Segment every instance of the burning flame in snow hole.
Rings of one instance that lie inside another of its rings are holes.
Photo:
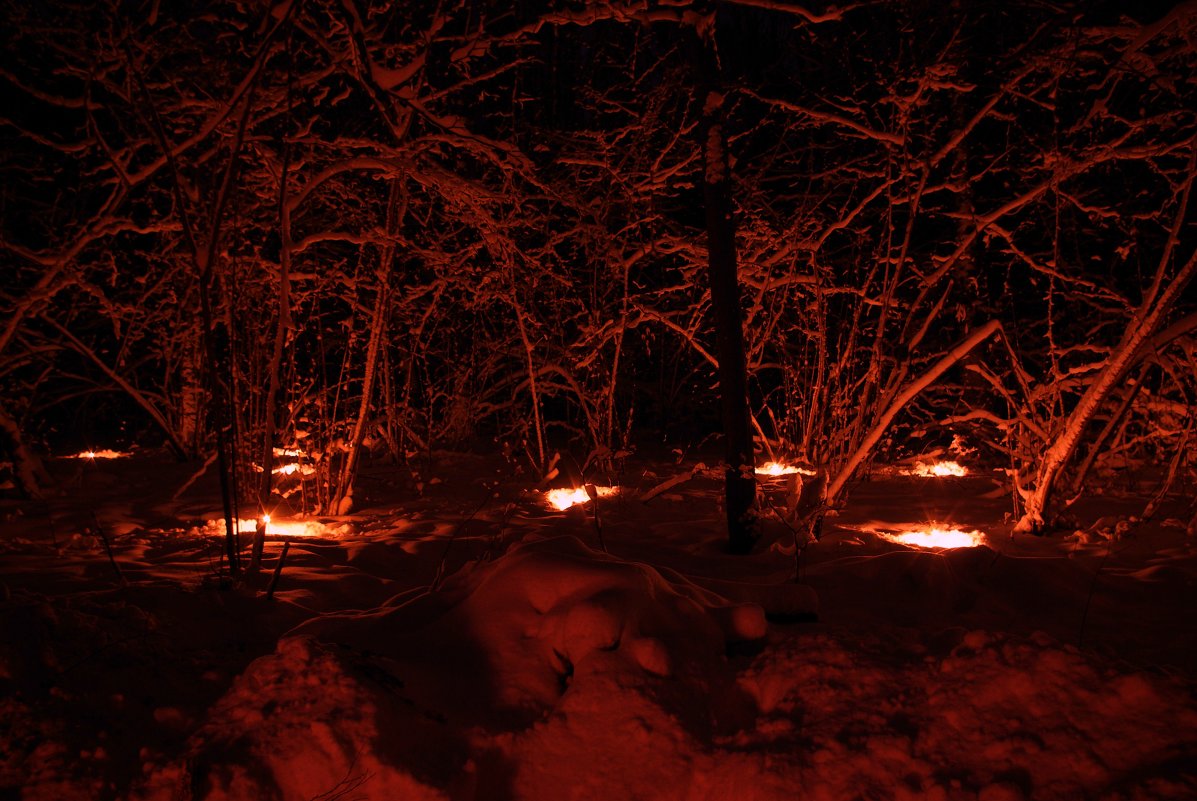
[[[272,474],[291,475],[297,472],[304,476],[313,475],[316,471],[314,467],[307,465],[301,465],[298,463],[288,463],[276,468],[272,470]]]
[[[550,490],[544,494],[549,505],[559,510],[563,511],[577,504],[583,504],[590,500],[585,487],[576,488],[562,488]],[[617,488],[598,485],[595,489],[599,497],[604,497],[616,494]]]
[[[912,475],[928,477],[959,476],[964,476],[968,474],[968,469],[955,461],[938,461],[929,463],[923,462],[917,463],[910,470],[906,471],[906,475]]]
[[[959,529],[942,527],[933,524],[921,529],[910,530],[895,534],[879,532],[880,536],[893,542],[912,547],[927,549],[950,549],[981,546],[985,539],[983,533],[977,530],[965,531]]]
[[[119,452],[112,450],[102,450],[96,451],[90,450],[81,452],[72,456],[71,458],[94,460],[97,459],[111,459],[124,458],[132,455],[125,452]]]
[[[312,464],[293,461],[271,469],[272,474],[288,476],[298,473],[304,477],[312,475],[316,472],[316,468]],[[294,459],[307,458],[306,452],[300,449],[292,447],[283,448],[275,447],[272,454],[276,457],[290,457]],[[252,468],[257,472],[264,472],[264,467],[255,463]]]
[[[266,526],[266,535],[271,536],[317,537],[326,534],[326,525],[316,521],[280,521],[272,520],[269,514],[263,516]],[[237,533],[252,534],[256,531],[257,519],[238,519],[236,523]],[[207,520],[206,528],[212,529],[223,533],[225,524],[223,519]]]
[[[760,475],[778,476],[797,473],[808,476],[812,476],[817,475],[815,471],[795,466],[788,465],[774,461],[770,461],[755,467],[755,472]]]

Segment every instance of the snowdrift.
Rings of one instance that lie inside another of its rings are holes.
[[[663,730],[677,743],[671,751],[693,752],[717,733],[734,731],[751,722],[754,706],[724,657],[731,643],[759,640],[766,634],[763,609],[755,604],[735,604],[683,580],[667,581],[657,570],[595,552],[569,536],[522,544],[494,562],[477,564],[451,577],[439,590],[368,613],[326,616],[301,625],[281,641],[275,653],[251,664],[192,740],[186,761],[156,772],[144,796],[165,799],[185,785],[205,799],[331,797],[343,792],[367,798],[505,797],[511,793],[514,767],[536,754],[544,772],[522,770],[520,797],[549,797],[554,771],[584,768],[555,765],[546,755],[565,750],[561,758],[615,751],[603,788],[625,780],[632,798],[640,770],[658,770],[651,762],[629,771],[627,747],[638,749]],[[663,760],[673,784],[685,778],[676,761]]]
[[[735,799],[938,799],[942,801],[1162,800],[1197,797],[1197,707],[1190,682],[1162,674],[1124,672],[1042,634],[1027,637],[984,631],[808,626],[766,629],[760,606],[731,603],[677,575],[591,551],[574,538],[529,541],[493,562],[475,564],[420,597],[401,596],[369,613],[330,615],[302,624],[241,675],[190,739],[183,757],[151,771],[139,798],[250,799],[628,799],[696,801]],[[755,642],[756,655],[726,656],[730,644]]]

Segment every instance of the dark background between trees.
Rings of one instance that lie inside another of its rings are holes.
[[[727,148],[752,432],[770,450],[817,465],[827,476],[822,502],[836,503],[870,460],[944,445],[959,434],[991,464],[1007,467],[1023,529],[1050,524],[1052,508],[1118,467],[1158,464],[1163,487],[1186,479],[1197,381],[1192,190],[1197,154],[1197,8],[1194,4],[877,2],[834,8],[755,0],[715,3],[572,3],[170,2],[5,2],[2,31],[0,416],[8,451],[114,441],[162,442],[186,459],[221,455],[221,472],[247,500],[276,490],[251,469],[276,447],[302,445],[316,468],[303,497],[313,511],[346,509],[363,451],[413,467],[434,447],[497,446],[539,480],[559,451],[587,455],[652,443],[689,449],[720,428],[703,183],[714,95]],[[14,467],[29,494],[38,482],[17,456]]]

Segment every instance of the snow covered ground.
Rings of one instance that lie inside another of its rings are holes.
[[[723,554],[717,482],[697,476],[644,503],[635,495],[684,469],[664,462],[629,465],[622,494],[600,497],[598,522],[586,505],[561,511],[487,460],[442,456],[421,498],[386,467],[372,468],[361,483],[361,512],[295,530],[273,601],[263,591],[287,536],[272,536],[256,587],[228,588],[218,579],[221,539],[205,521],[218,517],[211,486],[202,481],[173,499],[194,468],[148,455],[108,463],[58,463],[66,494],[40,504],[6,504],[0,550],[0,799],[982,799],[1197,799],[1197,543],[1166,510],[1147,525],[1128,520],[1145,501],[1109,498],[1076,513],[1089,529],[1084,538],[1009,538],[1008,500],[983,498],[994,485],[983,478],[893,476],[859,485],[842,514],[827,519],[822,540],[796,555],[786,526],[771,520],[758,550],[745,558]],[[985,533],[985,546],[945,551],[910,549],[879,536],[933,521]],[[765,478],[766,495],[783,506],[781,480]],[[818,621],[807,619],[813,591],[818,594]],[[120,576],[105,553],[108,538]]]

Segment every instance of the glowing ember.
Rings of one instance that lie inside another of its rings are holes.
[[[951,549],[969,547],[976,547],[984,544],[984,536],[982,532],[975,530],[968,532],[953,528],[944,528],[933,525],[922,529],[911,530],[895,534],[880,533],[883,538],[904,545],[929,549]]]
[[[546,501],[556,509],[562,511],[578,504],[583,504],[590,500],[585,487],[576,488],[561,488],[551,490],[545,493]],[[615,494],[618,490],[614,487],[599,486],[595,488],[599,497],[605,497]]]
[[[770,461],[755,467],[755,472],[760,475],[777,476],[799,473],[800,474],[810,476],[816,475],[815,471],[795,466],[783,464],[775,461]]]
[[[968,474],[967,468],[954,461],[939,461],[930,463],[922,462],[918,463],[906,474],[928,477],[957,476],[964,476]]]
[[[81,452],[70,457],[71,458],[94,460],[97,459],[110,459],[125,458],[131,455],[130,453],[113,451],[114,450],[101,450],[97,451],[89,450]]]

